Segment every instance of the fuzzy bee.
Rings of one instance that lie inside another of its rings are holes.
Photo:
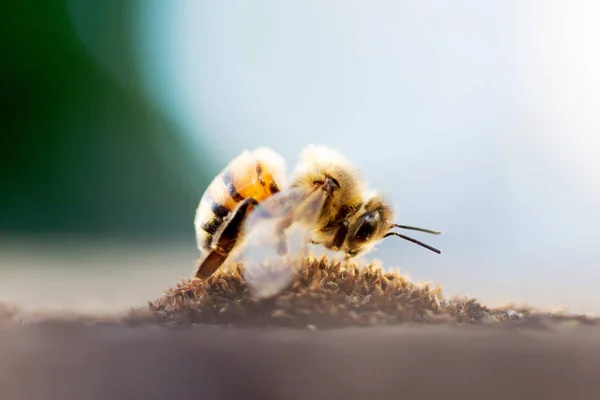
[[[252,246],[259,250],[274,249],[280,257],[290,254],[290,228],[303,226],[302,242],[321,245],[330,250],[343,252],[348,259],[367,252],[381,239],[392,236],[403,238],[440,254],[439,250],[410,237],[391,231],[394,227],[436,234],[442,232],[394,223],[394,209],[379,192],[368,190],[365,182],[353,165],[337,150],[322,145],[310,145],[301,152],[300,159],[289,180],[286,175],[286,165],[284,159],[271,149],[265,148],[243,152],[231,161],[211,182],[203,195],[197,208],[194,222],[198,247],[202,255],[195,269],[194,278],[207,279],[229,259],[232,253]],[[262,235],[267,241],[257,241],[252,239]]]

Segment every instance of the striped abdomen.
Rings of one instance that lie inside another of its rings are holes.
[[[199,250],[205,252],[212,248],[215,234],[227,216],[246,198],[252,198],[260,203],[273,194],[279,191],[285,172],[285,165],[281,156],[271,150],[263,148],[251,152],[245,151],[234,159],[223,171],[213,179],[203,195],[196,211],[195,221],[196,239]]]

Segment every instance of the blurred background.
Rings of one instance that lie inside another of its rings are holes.
[[[293,167],[300,149],[312,142],[337,147],[356,163],[373,187],[388,193],[397,209],[399,223],[444,230],[445,236],[410,234],[444,251],[440,256],[403,240],[387,239],[367,259],[380,259],[385,267],[399,268],[413,278],[442,285],[447,295],[469,295],[491,305],[513,302],[585,312],[600,312],[596,283],[600,277],[600,209],[600,46],[600,4],[593,1],[474,1],[344,1],[284,3],[273,0],[241,1],[97,1],[12,2],[4,7],[5,20],[0,27],[0,133],[0,301],[16,302],[27,308],[59,308],[112,311],[142,305],[191,272],[196,256],[193,223],[194,209],[209,180],[242,149],[268,146],[280,152]]]

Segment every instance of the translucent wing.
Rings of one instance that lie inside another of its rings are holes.
[[[254,295],[258,297],[270,297],[277,294],[288,286],[294,279],[299,259],[307,253],[307,239],[311,234],[319,217],[326,200],[326,192],[318,189],[311,192],[300,189],[290,189],[275,194],[259,205],[248,215],[244,224],[242,241],[237,248],[233,257],[244,264],[244,277]]]

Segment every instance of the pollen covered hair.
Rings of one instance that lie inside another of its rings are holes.
[[[311,144],[302,150],[297,164],[292,176],[292,181],[308,179],[310,177],[325,174],[330,175],[338,181],[343,191],[345,187],[352,187],[361,191],[365,189],[366,183],[364,179],[357,168],[339,151],[324,145],[319,145]]]

